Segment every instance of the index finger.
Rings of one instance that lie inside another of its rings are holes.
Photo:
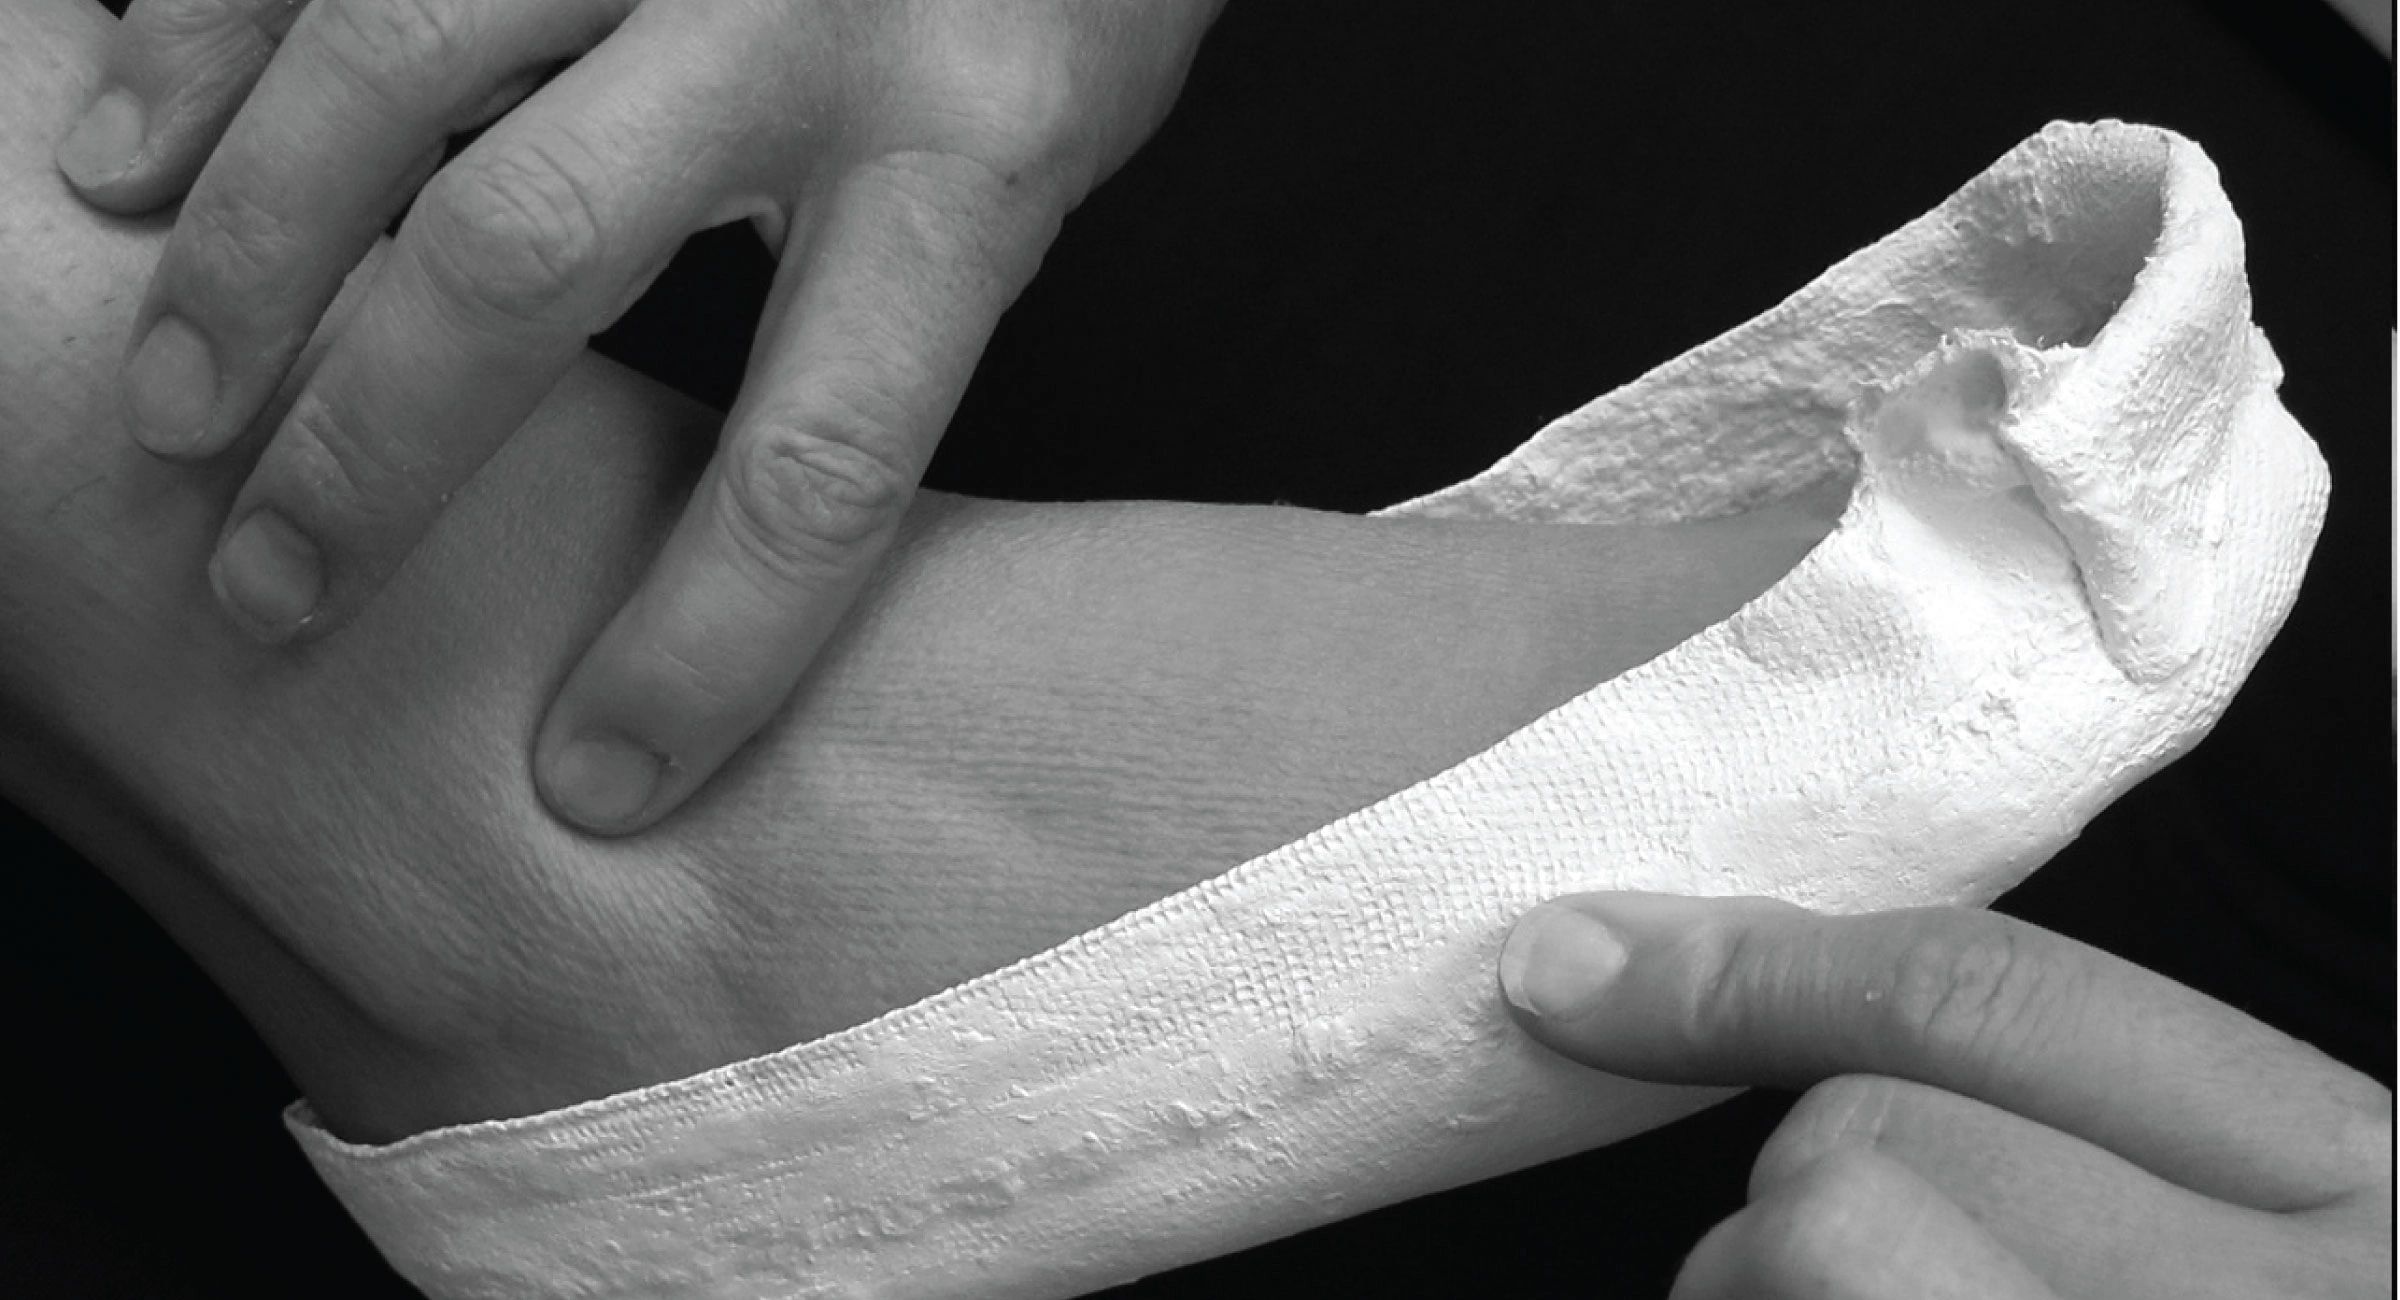
[[[2388,1157],[2390,1092],[2314,1049],[2179,983],[2079,942],[2013,918],[1962,909],[1925,909],[1833,917],[1771,900],[1614,893],[1576,896],[1534,909],[1512,932],[1501,963],[1504,989],[1536,1036],[1569,1055],[1614,1073],[1661,1082],[1803,1087],[1836,1074],[1867,1073],[1909,1079],[1978,1099],[2095,1143],[2191,1190],[2261,1209],[2290,1210],[2320,1203],[2355,1186],[2364,1161]]]

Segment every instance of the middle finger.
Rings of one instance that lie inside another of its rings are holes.
[[[1810,1088],[1773,1135],[1754,1164],[1749,1196],[1765,1199],[1830,1153],[1865,1149],[1904,1165],[1959,1206],[2061,1295],[2145,1298],[2316,1294],[2304,1281],[2321,1256],[2284,1216],[2238,1207],[2176,1185],[2095,1144],[1971,1098],[1908,1080],[1851,1074]]]
[[[170,457],[205,457],[224,450],[257,415],[280,383],[344,279],[439,158],[443,141],[515,75],[590,47],[635,0],[546,0],[535,4],[482,0],[316,0],[299,19],[200,175],[180,215],[133,331],[124,384],[128,426],[146,449]]]

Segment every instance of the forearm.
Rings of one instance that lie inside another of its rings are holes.
[[[419,926],[425,868],[480,877],[464,895],[508,914],[530,907],[532,888],[511,874],[539,853],[502,854],[502,839],[541,833],[540,818],[514,795],[523,741],[562,655],[589,632],[686,478],[668,459],[706,446],[707,413],[594,358],[579,364],[483,489],[467,493],[398,588],[355,634],[301,655],[260,653],[213,612],[202,565],[247,457],[207,469],[156,462],[122,432],[111,374],[166,225],[101,219],[75,200],[54,172],[50,149],[88,93],[109,19],[87,0],[23,0],[0,9],[0,555],[0,768],[9,793],[70,837],[149,909],[242,1005],[310,1088],[339,1104],[341,1087],[309,1068],[323,1045],[346,1035],[367,1042],[463,1004],[446,984],[487,978],[493,927],[462,925],[452,938],[468,952],[453,964],[417,962],[392,936]],[[386,824],[409,813],[374,788],[412,755],[439,756],[459,786],[459,807],[417,806],[434,825],[387,836]],[[459,827],[460,809],[480,803],[494,818],[486,827]],[[326,860],[346,842],[358,861]]]
[[[345,1123],[350,1085],[506,1041],[507,1069],[555,1069],[572,1082],[496,1089],[527,1109],[668,1076],[789,1041],[1017,957],[1289,838],[1444,761],[1479,738],[1424,735],[1407,747],[1320,727],[1288,780],[1255,753],[1277,733],[1259,720],[1342,707],[1334,692],[1256,690],[1225,655],[1178,675],[1162,653],[1233,635],[1256,647],[1327,603],[1248,587],[1262,563],[1216,566],[1227,541],[1264,561],[1272,532],[1171,505],[1033,510],[922,493],[888,565],[787,712],[675,822],[635,843],[607,844],[568,833],[540,808],[526,771],[532,729],[560,676],[638,574],[713,440],[715,416],[607,363],[587,357],[451,507],[393,585],[343,634],[297,652],[255,647],[213,609],[202,562],[243,469],[157,463],[123,433],[109,376],[165,227],[98,219],[58,183],[50,146],[86,93],[106,19],[85,0],[27,0],[0,15],[0,472],[0,603],[11,631],[0,651],[7,791],[74,839],[159,918],[251,1015],[323,1110]],[[1089,809],[1018,781],[1019,770],[1055,771],[1064,758]],[[1361,591],[1358,627],[1375,638],[1403,587]],[[527,1009],[608,1025],[608,1043],[523,1018]],[[728,1010],[690,992],[713,983],[743,986],[758,1005]],[[1095,536],[1091,521],[1134,515],[1156,525],[1135,536]],[[1343,646],[1317,645],[1306,662],[1356,662]],[[1027,806],[1050,821],[1038,835],[1019,824]],[[1377,684],[1427,695],[1396,670]],[[459,1115],[440,1102],[416,1123]],[[1129,580],[1096,590],[1103,568]]]
[[[55,174],[50,147],[87,92],[107,19],[87,0],[20,0],[0,10],[0,554],[0,787],[80,844],[166,925],[243,1007],[335,1127],[362,1137],[538,1109],[682,1074],[841,1027],[1036,951],[1268,850],[1476,752],[1553,706],[1723,617],[1798,560],[1829,521],[1787,511],[1703,524],[1608,530],[1359,518],[1288,509],[1142,503],[1036,506],[920,494],[882,566],[783,712],[684,809],[641,838],[603,842],[571,833],[542,808],[527,772],[534,727],[564,673],[640,574],[715,439],[715,416],[609,364],[586,357],[449,507],[391,585],[347,628],[301,649],[260,647],[226,623],[208,593],[203,560],[246,468],[242,455],[204,469],[153,461],[123,430],[110,380],[164,226],[107,222],[73,200]]]

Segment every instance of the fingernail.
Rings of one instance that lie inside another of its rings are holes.
[[[255,637],[273,644],[288,640],[307,624],[322,596],[322,562],[317,546],[274,510],[262,509],[251,514],[223,543],[211,567],[211,577],[222,605]]]
[[[218,396],[219,376],[209,343],[196,329],[178,316],[167,315],[156,321],[129,363],[126,376],[128,408],[133,435],[148,451],[169,455],[188,452],[205,432]]]
[[[1499,964],[1504,996],[1520,1010],[1544,1020],[1576,1020],[1598,1006],[1626,964],[1627,953],[1615,934],[1602,922],[1573,907],[1552,905],[1538,908],[1519,921],[1505,943]]]
[[[146,127],[145,112],[139,99],[123,88],[113,88],[97,98],[57,148],[54,159],[70,181],[80,187],[91,187],[111,181],[129,170],[142,145]]]
[[[568,743],[551,763],[549,788],[559,812],[581,825],[597,830],[612,830],[629,824],[650,803],[666,766],[661,756],[624,738],[611,735],[587,735]]]

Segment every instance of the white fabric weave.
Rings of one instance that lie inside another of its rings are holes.
[[[286,1118],[319,1171],[402,1274],[436,1297],[1049,1297],[1075,1294],[1631,1135],[1727,1095],[1614,1081],[1550,1056],[1514,1028],[1496,991],[1495,956],[1511,920],[1544,898],[1594,888],[1774,895],[1833,911],[1989,900],[2051,856],[2110,801],[2203,736],[2284,619],[2320,525],[2328,486],[2323,460],[2277,399],[2278,359],[2251,323],[2240,228],[2201,149],[2168,131],[2110,122],[2050,125],[1922,219],[1836,266],[1773,310],[1558,421],[1481,476],[1381,513],[1539,521],[1657,521],[1728,514],[1855,468],[1859,484],[1837,529],[1789,575],[1721,625],[1572,701],[1462,764],[1253,861],[1020,963],[837,1035],[688,1078],[538,1116],[438,1130],[372,1149],[335,1140],[298,1104]]]

